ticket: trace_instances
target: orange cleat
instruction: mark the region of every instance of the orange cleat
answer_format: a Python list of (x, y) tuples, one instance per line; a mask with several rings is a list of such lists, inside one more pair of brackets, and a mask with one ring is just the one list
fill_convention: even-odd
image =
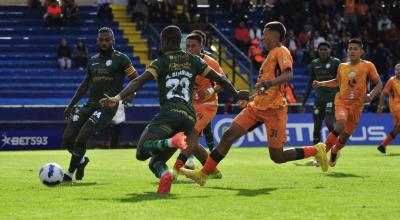
[(174, 178), (170, 171), (165, 171), (160, 178), (160, 181), (159, 186), (157, 192), (158, 193), (169, 193), (171, 188), (172, 183), (174, 179)]
[(186, 140), (186, 134), (185, 136), (183, 132), (182, 132), (180, 132), (176, 134), (172, 137), (171, 144), (173, 148), (176, 148), (182, 150), (186, 149), (187, 145)]

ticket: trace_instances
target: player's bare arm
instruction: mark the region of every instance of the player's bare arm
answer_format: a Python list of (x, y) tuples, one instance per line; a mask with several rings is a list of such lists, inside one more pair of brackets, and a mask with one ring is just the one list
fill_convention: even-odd
[(154, 79), (153, 75), (149, 72), (147, 71), (141, 75), (133, 80), (130, 81), (126, 88), (123, 89), (120, 93), (113, 97), (108, 97), (105, 93), (106, 98), (104, 98), (99, 101), (102, 106), (108, 107), (112, 107), (116, 105), (119, 101), (134, 93), (143, 86), (143, 84)]
[(249, 98), (249, 92), (244, 90), (241, 90), (237, 91), (228, 79), (224, 76), (222, 76), (211, 69), (207, 74), (206, 77), (207, 78), (219, 84), (223, 89), (226, 92), (233, 96), (235, 100), (248, 100)]
[(383, 91), (380, 95), (379, 103), (377, 109), (376, 113), (377, 115), (381, 115), (383, 111), (384, 107), (384, 102), (386, 95), (387, 95), (389, 94), (385, 94), (387, 93)]
[(86, 75), (85, 79), (82, 81), (76, 92), (64, 112), (64, 118), (67, 119), (69, 118), (74, 107), (79, 101), (87, 92), (91, 84), (92, 80), (92, 78), (88, 75)]
[(275, 78), (271, 80), (261, 82), (257, 82), (256, 85), (256, 90), (258, 93), (262, 93), (265, 90), (271, 87), (276, 85), (280, 85), (288, 82), (292, 80), (293, 78), (293, 71), (290, 69), (288, 69), (284, 71), (283, 70), (282, 74)]
[(371, 102), (374, 97), (379, 94), (382, 90), (382, 88), (383, 86), (381, 81), (379, 77), (377, 80), (372, 80), (375, 82), (375, 86), (373, 90), (368, 94), (366, 94), (365, 101), (367, 103)]
[(338, 87), (339, 84), (338, 83), (337, 79), (331, 79), (333, 80), (322, 81), (318, 81), (314, 80), (312, 86), (314, 87), (312, 88), (326, 87), (335, 88), (333, 87)]
[[(130, 102), (131, 104), (136, 93), (133, 93), (127, 96), (127, 97), (123, 99), (123, 103), (124, 105), (128, 105)], [(135, 72), (133, 74), (129, 75), (129, 80), (131, 81), (137, 78), (138, 76), (136, 69)]]

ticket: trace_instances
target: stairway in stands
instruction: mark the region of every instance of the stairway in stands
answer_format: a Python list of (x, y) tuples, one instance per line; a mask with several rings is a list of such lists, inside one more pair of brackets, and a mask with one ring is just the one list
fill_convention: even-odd
[[(93, 6), (83, 6), (79, 8), (80, 25), (75, 27), (51, 28), (45, 27), (41, 13), (30, 12), (29, 14), (26, 7), (18, 6), (0, 6), (0, 105), (64, 105), (68, 104), (76, 89), (84, 78), (85, 72), (74, 68), (68, 71), (61, 71), (58, 69), (57, 56), (57, 51), (60, 39), (67, 38), (72, 51), (78, 38), (84, 41), (89, 50), (90, 56), (95, 54), (98, 50), (96, 45), (97, 31), (99, 27), (106, 26), (111, 27), (115, 32), (116, 44), (116, 49), (127, 54), (129, 56), (138, 72), (142, 73), (146, 67), (141, 60), (142, 55), (137, 55), (124, 34), (130, 33), (137, 34), (132, 26), (133, 31), (129, 32), (129, 28), (124, 29), (124, 32), (118, 29), (118, 23), (114, 21), (104, 22), (100, 22), (96, 19), (97, 7)], [(140, 104), (152, 104), (157, 103), (156, 95), (157, 91), (154, 83), (150, 83), (143, 88), (138, 94), (135, 103)], [(149, 62), (144, 59), (144, 63)]]

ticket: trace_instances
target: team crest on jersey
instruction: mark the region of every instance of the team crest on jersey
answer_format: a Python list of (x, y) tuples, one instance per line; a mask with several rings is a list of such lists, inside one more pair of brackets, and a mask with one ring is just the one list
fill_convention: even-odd
[(331, 65), (330, 64), (329, 62), (327, 65), (326, 63), (326, 68), (329, 69)]
[(106, 66), (110, 66), (112, 64), (112, 60), (107, 60), (106, 62)]
[(349, 75), (350, 78), (354, 78), (356, 75), (356, 73), (354, 72), (350, 72)]

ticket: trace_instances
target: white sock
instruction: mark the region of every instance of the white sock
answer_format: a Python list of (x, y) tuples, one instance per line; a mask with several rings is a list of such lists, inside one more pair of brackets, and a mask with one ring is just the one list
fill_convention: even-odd
[(68, 170), (65, 174), (72, 178), (72, 177), (74, 173), (70, 173)]
[(85, 161), (85, 156), (83, 157), (82, 158), (80, 162), (80, 164), (83, 164)]
[(173, 147), (172, 144), (172, 138), (170, 138), (166, 140), (168, 142), (166, 142), (169, 147)]

